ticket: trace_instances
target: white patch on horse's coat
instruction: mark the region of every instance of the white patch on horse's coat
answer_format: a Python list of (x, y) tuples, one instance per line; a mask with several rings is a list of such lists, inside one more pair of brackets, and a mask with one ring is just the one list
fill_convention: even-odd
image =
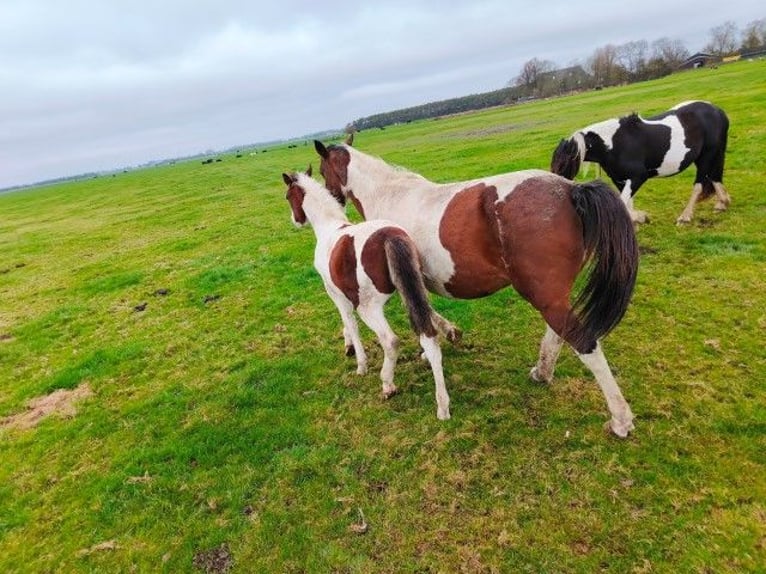
[(620, 126), (619, 120), (612, 118), (583, 128), (579, 133), (584, 134), (588, 132), (592, 132), (598, 135), (602, 140), (608, 150), (613, 148), (613, 136)]
[(679, 109), (685, 106), (695, 103), (701, 103), (710, 104), (710, 102), (703, 100), (688, 100), (690, 101), (685, 101), (678, 104), (669, 109), (673, 111), (674, 111)]
[(657, 176), (671, 176), (680, 172), (683, 160), (690, 150), (685, 144), (685, 134), (683, 126), (676, 115), (670, 115), (658, 121), (642, 120), (646, 125), (662, 125), (670, 128), (670, 146), (663, 159), (662, 163), (657, 169)]

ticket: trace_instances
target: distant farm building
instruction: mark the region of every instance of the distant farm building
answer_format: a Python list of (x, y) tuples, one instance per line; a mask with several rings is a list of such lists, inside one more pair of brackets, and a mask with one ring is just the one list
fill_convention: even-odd
[(711, 65), (720, 62), (720, 58), (711, 54), (707, 53), (698, 52), (687, 58), (684, 62), (680, 64), (679, 69), (691, 69), (710, 66)]

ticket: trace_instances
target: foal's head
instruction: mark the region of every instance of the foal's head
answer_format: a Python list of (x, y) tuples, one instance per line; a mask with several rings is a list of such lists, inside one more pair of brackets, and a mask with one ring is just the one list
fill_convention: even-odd
[[(290, 174), (282, 173), (283, 180), (288, 187), (286, 194), (286, 198), (291, 208), (291, 217), (294, 224), (298, 227), (304, 226), (308, 221), (303, 208), (303, 204), (306, 192), (301, 186), (298, 181), (298, 174), (294, 173)], [(311, 175), (310, 166), (306, 174)]]
[[(343, 209), (344, 203), (331, 191), (312, 178), (312, 169), (310, 165), (305, 173), (282, 174), (283, 180), (287, 187), (286, 198), (291, 208), (292, 221), (296, 226), (301, 227), (309, 223), (309, 216), (315, 219), (321, 219), (326, 217), (345, 218), (345, 213)], [(308, 216), (306, 210), (307, 201), (311, 202)]]
[(568, 139), (561, 139), (553, 154), (551, 164), (551, 171), (568, 179), (572, 180), (577, 175), (582, 161), (580, 149), (574, 138)]
[(327, 147), (321, 142), (316, 140), (314, 141), (315, 149), (320, 157), (320, 173), (325, 181), (325, 186), (342, 205), (345, 205), (346, 199), (346, 195), (344, 191), (348, 183), (348, 165), (350, 161), (350, 154), (346, 146), (334, 145)]

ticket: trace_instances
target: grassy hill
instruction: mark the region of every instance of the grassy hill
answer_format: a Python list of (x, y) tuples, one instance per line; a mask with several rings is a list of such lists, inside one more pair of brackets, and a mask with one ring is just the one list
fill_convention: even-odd
[[(403, 392), (387, 402), (380, 399), (377, 372), (382, 356), (370, 331), (365, 331), (371, 374), (358, 378), (352, 360), (344, 357), (339, 318), (311, 266), (314, 234), (291, 226), (280, 173), (318, 164), (309, 143), (206, 165), (193, 161), (85, 181), (0, 195), (0, 572), (759, 572), (766, 562), (766, 204), (763, 161), (766, 156), (766, 62), (761, 60), (681, 73), (662, 80), (359, 133), (355, 146), (438, 181), (465, 179), (522, 168), (547, 167), (556, 142), (587, 123), (635, 111), (648, 115), (689, 99), (709, 99), (728, 111), (731, 123), (725, 182), (734, 200), (728, 213), (714, 214), (711, 201), (699, 207), (692, 226), (674, 225), (691, 192), (694, 171), (644, 184), (634, 203), (653, 217), (638, 233), (643, 256), (633, 302), (623, 322), (604, 342), (605, 351), (637, 418), (635, 435), (621, 441), (603, 433), (607, 409), (593, 379), (570, 351), (563, 351), (552, 386), (539, 386), (528, 379), (545, 325), (537, 313), (510, 289), (477, 302), (433, 298), (436, 309), (465, 329), (460, 347), (442, 346), (453, 419), (436, 420), (431, 372), (420, 360), (401, 305), (393, 300), (388, 312), (403, 344), (396, 380)], [(30, 401), (45, 396), (54, 413), (33, 425)], [(52, 404), (61, 389), (81, 394), (75, 405)]]

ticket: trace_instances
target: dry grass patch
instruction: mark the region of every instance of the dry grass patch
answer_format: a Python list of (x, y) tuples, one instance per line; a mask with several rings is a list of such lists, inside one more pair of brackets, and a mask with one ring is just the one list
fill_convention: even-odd
[(20, 413), (3, 418), (0, 422), (0, 429), (10, 428), (23, 430), (32, 428), (45, 418), (54, 414), (60, 417), (70, 418), (75, 416), (77, 412), (74, 403), (79, 400), (91, 396), (92, 391), (86, 382), (73, 389), (59, 389), (47, 395), (37, 397), (29, 401), (25, 411)]

